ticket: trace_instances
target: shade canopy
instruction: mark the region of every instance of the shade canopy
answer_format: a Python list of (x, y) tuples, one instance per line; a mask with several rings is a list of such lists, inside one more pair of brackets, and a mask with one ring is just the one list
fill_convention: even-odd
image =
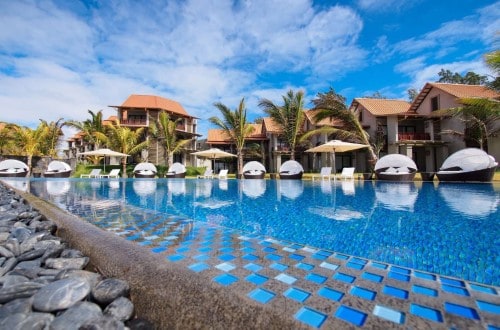
[(48, 165), (48, 171), (52, 171), (56, 172), (56, 171), (60, 172), (65, 171), (71, 171), (71, 169), (70, 165), (64, 162), (55, 160), (53, 161), (51, 161)]
[(304, 172), (304, 170), (301, 164), (298, 162), (294, 160), (288, 160), (283, 163), (280, 168), (280, 173), (285, 172), (290, 175), (299, 173)]
[(1, 161), (0, 164), (0, 171), (12, 169), (23, 169), (28, 170), (28, 166), (23, 162), (18, 160), (12, 159), (6, 159), (8, 160)]
[(133, 172), (142, 171), (150, 171), (156, 173), (157, 171), (157, 169), (155, 165), (151, 163), (141, 162), (143, 163), (138, 163), (134, 168)]
[(454, 170), (473, 171), (480, 170), (492, 167), (496, 167), (498, 165), (493, 157), (489, 155), (484, 151), (480, 149), (474, 148), (467, 148), (458, 151), (449, 156), (443, 163), (440, 170), (446, 171), (447, 170)]
[(375, 171), (385, 169), (398, 168), (402, 168), (406, 167), (409, 171), (413, 170), (417, 170), (417, 166), (413, 160), (409, 157), (405, 155), (399, 154), (389, 154), (379, 159), (375, 165)]
[(184, 173), (186, 172), (186, 168), (182, 163), (176, 162), (177, 163), (173, 163), (168, 169), (167, 173), (173, 173), (177, 174)]
[(110, 149), (104, 148), (103, 149), (99, 149), (91, 151), (78, 153), (77, 155), (92, 156), (102, 156), (121, 157), (125, 157), (129, 156), (128, 154), (117, 152)]
[(343, 152), (347, 152), (364, 148), (369, 147), (368, 145), (347, 142), (339, 140), (332, 140), (320, 145), (306, 150), (306, 152), (328, 152), (332, 153), (333, 167), (334, 173), (336, 173), (335, 158), (335, 153), (338, 152), (342, 153)]
[(236, 155), (226, 152), (217, 148), (211, 148), (211, 149), (200, 151), (194, 152), (190, 154), (195, 155), (202, 158), (215, 159), (231, 157), (236, 157)]
[(265, 166), (261, 163), (257, 161), (251, 161), (247, 163), (246, 163), (243, 168), (243, 172), (252, 171), (261, 171), (266, 172)]

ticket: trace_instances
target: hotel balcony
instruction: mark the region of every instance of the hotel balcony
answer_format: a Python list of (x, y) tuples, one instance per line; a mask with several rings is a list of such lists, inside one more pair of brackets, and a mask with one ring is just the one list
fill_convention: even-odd
[(426, 140), (430, 140), (430, 135), (427, 133), (398, 133), (398, 140), (401, 141), (409, 141)]
[(145, 119), (122, 119), (120, 120), (120, 124), (123, 126), (147, 126), (148, 124), (147, 119), (143, 118)]

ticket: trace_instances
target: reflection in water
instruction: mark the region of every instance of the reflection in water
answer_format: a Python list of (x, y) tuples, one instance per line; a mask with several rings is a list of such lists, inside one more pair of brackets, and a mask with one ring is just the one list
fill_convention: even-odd
[(60, 196), (64, 195), (68, 193), (71, 187), (71, 186), (70, 182), (66, 181), (62, 181), (56, 180), (58, 181), (54, 181), (50, 180), (52, 181), (47, 181), (46, 186), (47, 191), (49, 195), (54, 196)]
[(213, 184), (212, 180), (198, 180), (196, 186), (195, 193), (195, 197), (210, 197), (212, 193)]
[(8, 178), (10, 179), (1, 178), (0, 180), (11, 186), (16, 189), (27, 193), (29, 185), (29, 180), (22, 178), (14, 179), (16, 178)]
[(199, 202), (194, 202), (193, 205), (196, 206), (209, 209), (217, 209), (229, 206), (235, 203), (231, 201), (226, 201), (220, 200), (213, 198), (212, 198)]
[[(174, 195), (185, 195), (186, 193), (186, 183), (185, 179), (179, 179), (173, 178), (167, 180), (167, 185), (168, 191), (172, 193)], [(210, 193), (207, 194), (210, 195)]]
[(303, 181), (301, 180), (278, 180), (276, 181), (279, 187), (279, 191), (281, 195), (290, 199), (296, 199), (300, 196), (302, 195), (304, 188)]
[(364, 217), (362, 213), (345, 207), (337, 207), (339, 208), (331, 207), (323, 207), (317, 206), (315, 207), (309, 207), (308, 210), (310, 213), (324, 217), (330, 219), (340, 221), (348, 221), (358, 219), (360, 219)]
[(375, 186), (375, 194), (377, 201), (385, 207), (391, 210), (402, 210), (413, 211), (413, 208), (418, 196), (418, 191), (414, 183), (409, 183), (377, 182)]
[(133, 189), (136, 194), (140, 196), (147, 196), (152, 194), (155, 193), (155, 192), (157, 188), (157, 184), (156, 180), (142, 179), (135, 179), (133, 183)]
[(245, 180), (240, 180), (240, 183), (242, 186), (243, 193), (248, 197), (253, 198), (257, 198), (261, 196), (265, 193), (266, 189), (266, 180), (264, 179), (247, 179)]
[(344, 179), (346, 180), (341, 180), (341, 185), (344, 195), (355, 195), (355, 181), (352, 179)]
[(494, 192), (492, 185), (488, 184), (474, 185), (465, 186), (461, 185), (458, 186), (452, 183), (448, 183), (444, 184), (440, 184), (438, 188), (439, 193), (450, 208), (465, 215), (482, 217), (487, 216), (497, 211), (500, 198)]

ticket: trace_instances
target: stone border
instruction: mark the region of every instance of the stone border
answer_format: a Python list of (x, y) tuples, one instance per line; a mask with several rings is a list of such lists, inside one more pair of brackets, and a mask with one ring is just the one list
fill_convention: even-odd
[(52, 204), (29, 193), (17, 191), (29, 204), (58, 226), (57, 235), (67, 241), (72, 247), (77, 249), (90, 258), (90, 265), (106, 277), (113, 277), (127, 281), (130, 285), (130, 297), (134, 305), (137, 316), (147, 319), (159, 329), (174, 328), (228, 328), (259, 329), (266, 328), (309, 329), (305, 325), (292, 319), (281, 310), (262, 306), (248, 298), (230, 293), (230, 289), (224, 288), (185, 268), (169, 262), (145, 248), (96, 227), (82, 219), (58, 208)]

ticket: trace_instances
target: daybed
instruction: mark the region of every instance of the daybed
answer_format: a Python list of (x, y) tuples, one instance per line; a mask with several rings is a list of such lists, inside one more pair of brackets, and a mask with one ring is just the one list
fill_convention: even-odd
[(449, 156), (443, 163), (440, 169), (436, 174), (440, 181), (472, 181), (487, 182), (492, 181), (496, 168), (498, 164), (492, 156), (487, 154), (485, 151), (475, 148), (467, 148), (456, 152)]
[(44, 177), (51, 178), (67, 178), (69, 177), (71, 173), (71, 169), (70, 165), (64, 162), (55, 160), (50, 162), (48, 166), (47, 171), (44, 172)]
[(257, 161), (251, 161), (247, 163), (246, 163), (243, 168), (243, 175), (245, 179), (264, 179), (266, 172), (266, 170), (263, 164)]
[(298, 180), (302, 179), (303, 173), (304, 171), (302, 165), (296, 161), (292, 160), (288, 160), (281, 165), (279, 173), (280, 179), (293, 179)]
[(176, 162), (171, 165), (165, 175), (166, 178), (185, 178), (186, 174), (186, 168), (183, 164)]
[(8, 160), (1, 161), (0, 164), (0, 177), (25, 177), (28, 175), (29, 169), (27, 165), (23, 162), (13, 159), (6, 159)]
[(375, 165), (375, 173), (378, 180), (401, 181), (413, 181), (417, 171), (417, 167), (414, 161), (409, 157), (405, 155), (399, 154), (389, 154), (379, 159)]
[(154, 164), (150, 163), (142, 162), (144, 163), (140, 163), (135, 166), (133, 171), (135, 179), (136, 178), (153, 178), (156, 176), (157, 170), (156, 166)]

